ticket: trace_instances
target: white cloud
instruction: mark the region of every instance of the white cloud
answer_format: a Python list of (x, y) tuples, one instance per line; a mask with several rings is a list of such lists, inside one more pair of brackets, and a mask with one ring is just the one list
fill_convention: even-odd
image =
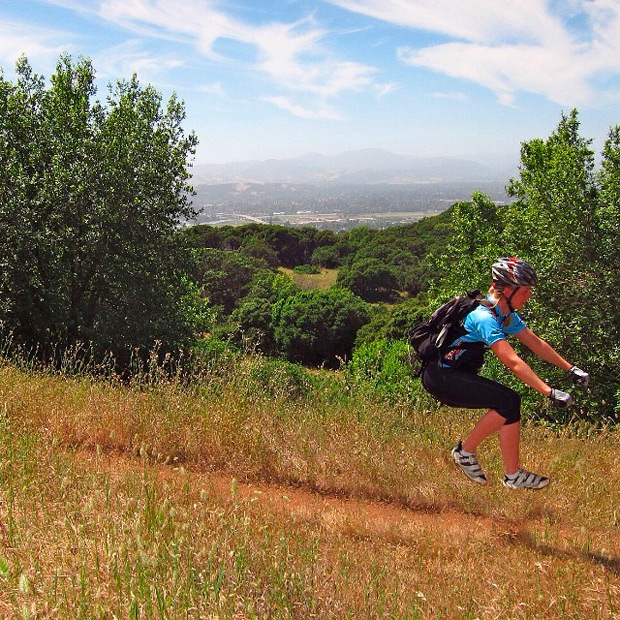
[(213, 49), (215, 42), (220, 38), (245, 39), (244, 28), (220, 11), (214, 9), (211, 2), (183, 0), (172, 2), (164, 0), (100, 0), (99, 16), (142, 36), (184, 41), (194, 44), (200, 52), (211, 57), (218, 57)]
[(588, 14), (592, 30), (592, 43), (586, 47), (586, 55), (587, 61), (592, 63), (594, 70), (604, 70), (620, 71), (620, 4), (615, 0), (599, 0), (586, 3), (584, 7)]
[[(80, 53), (80, 34), (37, 27), (30, 23), (26, 24), (0, 20), (0, 59), (5, 59), (13, 64), (19, 55), (26, 54), (32, 65), (52, 71), (60, 54), (64, 52)], [(183, 64), (182, 60), (161, 53), (157, 54), (148, 51), (140, 40), (132, 39), (119, 45), (107, 48), (103, 52), (91, 54), (92, 60), (100, 78), (115, 78), (120, 75), (128, 76), (136, 72), (142, 81), (157, 82), (162, 74)], [(85, 1), (76, 3), (71, 0), (54, 0), (50, 3), (74, 10), (86, 15), (95, 16), (95, 8)]]
[(373, 91), (379, 99), (401, 88), (400, 84), (393, 82), (388, 82), (390, 83), (376, 84), (373, 87)]
[(567, 64), (564, 59), (551, 51), (541, 47), (525, 46), (505, 46), (493, 48), (482, 46), (453, 43), (418, 50), (404, 49), (399, 50), (399, 56), (405, 63), (434, 70), (456, 78), (468, 80), (481, 85), (495, 92), (501, 103), (512, 104), (516, 92), (525, 91), (540, 94), (557, 103), (576, 105), (588, 103), (589, 90), (582, 71), (574, 64)]
[[(577, 106), (591, 104), (600, 96), (591, 84), (595, 78), (617, 78), (620, 73), (620, 3), (616, 0), (574, 0), (552, 4), (543, 0), (530, 0), (520, 3), (504, 0), (370, 0), (330, 0), (333, 4), (374, 18), (414, 29), (422, 29), (458, 39), (454, 42), (418, 48), (411, 46), (398, 49), (398, 57), (407, 64), (432, 70), (453, 77), (470, 81), (492, 90), (502, 104), (511, 105), (518, 91), (539, 94), (561, 105)], [(577, 17), (587, 26), (578, 33), (573, 31), (567, 18)]]
[(248, 67), (265, 75), (278, 86), (293, 90), (309, 92), (321, 97), (332, 97), (346, 91), (372, 90), (376, 88), (374, 77), (377, 69), (360, 63), (334, 58), (324, 47), (323, 43), (328, 33), (317, 27), (310, 18), (291, 23), (272, 23), (265, 25), (255, 25), (236, 20), (217, 9), (213, 2), (182, 0), (173, 3), (162, 0), (102, 0), (100, 11), (101, 16), (137, 33), (185, 40), (195, 46), (199, 53), (209, 58), (227, 62), (238, 62), (233, 58), (229, 58), (217, 47), (219, 42), (232, 41), (246, 45), (253, 53), (253, 58), (247, 61)]
[(130, 40), (108, 49), (93, 58), (93, 62), (98, 71), (98, 76), (105, 78), (115, 78), (120, 75), (129, 76), (136, 72), (141, 82), (157, 83), (166, 72), (183, 64), (182, 60), (163, 54), (155, 54), (144, 49), (140, 41)]
[(461, 92), (437, 92), (433, 94), (433, 98), (446, 99), (450, 99), (458, 101), (463, 101), (469, 98), (465, 93)]
[(537, 41), (556, 37), (562, 39), (565, 34), (560, 22), (548, 13), (546, 0), (527, 0), (527, 2), (514, 2), (510, 0), (469, 0), (465, 3), (461, 0), (329, 0), (333, 5), (387, 22), (414, 29), (420, 29), (470, 41), (489, 43), (503, 40), (508, 37)]
[[(105, 20), (132, 34), (130, 40), (97, 53), (92, 59), (101, 77), (109, 77), (137, 73), (141, 81), (159, 83), (167, 72), (182, 65), (198, 65), (201, 58), (240, 70), (250, 71), (263, 76), (282, 93), (291, 92), (306, 93), (315, 97), (315, 104), (307, 108), (292, 104), (285, 97), (272, 97), (270, 101), (294, 114), (308, 118), (337, 118), (337, 114), (324, 106), (325, 100), (349, 92), (370, 92), (382, 97), (396, 89), (396, 84), (378, 82), (376, 67), (342, 58), (329, 49), (326, 40), (334, 34), (319, 27), (312, 17), (290, 22), (279, 21), (257, 24), (237, 19), (223, 9), (221, 4), (211, 0), (57, 0), (46, 0), (50, 3), (73, 11), (90, 20)], [(194, 50), (194, 58), (167, 55), (165, 42), (180, 42)], [(222, 83), (203, 87), (204, 91), (223, 96)], [(161, 48), (153, 51), (152, 40), (162, 40)], [(29, 41), (33, 41), (32, 30), (22, 27), (19, 32), (29, 31)], [(6, 46), (8, 39), (5, 35), (0, 42)], [(53, 47), (52, 55), (57, 58), (58, 50)]]
[(53, 67), (59, 55), (64, 51), (71, 51), (71, 45), (60, 42), (68, 40), (67, 34), (48, 29), (44, 29), (2, 19), (0, 23), (0, 63), (7, 72), (12, 69), (19, 55), (25, 54), (31, 64), (48, 68)]
[(495, 92), (500, 102), (506, 104), (512, 104), (516, 93), (521, 91), (539, 94), (561, 105), (579, 106), (591, 103), (591, 92), (587, 80), (588, 75), (587, 64), (575, 57), (572, 62), (567, 62), (566, 56), (544, 47), (519, 45), (491, 47), (468, 44), (452, 43), (418, 50), (406, 49), (399, 50), (399, 56), (402, 61), (410, 65), (431, 69), (456, 78), (465, 79), (483, 86)]
[(279, 97), (263, 97), (262, 100), (271, 103), (281, 109), (285, 110), (298, 117), (306, 119), (319, 120), (341, 120), (342, 117), (336, 112), (325, 107), (320, 107), (316, 109), (312, 109), (306, 108), (292, 102), (285, 97), (277, 96)]
[(323, 31), (307, 26), (305, 21), (292, 24), (274, 24), (256, 29), (253, 33), (253, 41), (258, 49), (258, 60), (256, 68), (270, 76), (275, 82), (289, 89), (309, 92), (323, 96), (333, 96), (348, 90), (358, 90), (370, 87), (372, 83), (371, 77), (375, 69), (358, 63), (326, 58), (320, 46), (320, 41), (326, 35)]
[(213, 95), (215, 95), (222, 98), (226, 98), (227, 94), (224, 87), (222, 83), (218, 81), (210, 84), (204, 84), (199, 86), (198, 89), (202, 92)]

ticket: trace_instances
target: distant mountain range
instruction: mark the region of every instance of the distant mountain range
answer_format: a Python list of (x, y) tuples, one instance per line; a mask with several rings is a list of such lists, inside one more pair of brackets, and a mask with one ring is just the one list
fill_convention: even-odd
[(255, 183), (287, 183), (321, 185), (358, 185), (381, 184), (406, 185), (423, 183), (486, 182), (506, 182), (516, 174), (516, 167), (499, 166), (495, 167), (484, 165), (473, 160), (443, 157), (426, 158), (415, 156), (400, 155), (381, 149), (372, 148), (345, 152), (335, 155), (307, 154), (297, 158), (196, 165), (191, 170), (195, 187), (200, 184)]

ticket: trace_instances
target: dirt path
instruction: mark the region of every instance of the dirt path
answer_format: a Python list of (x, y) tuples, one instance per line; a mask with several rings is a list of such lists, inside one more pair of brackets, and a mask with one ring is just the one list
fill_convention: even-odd
[[(600, 530), (576, 528), (567, 523), (556, 523), (552, 528), (543, 516), (525, 521), (469, 513), (453, 509), (442, 511), (430, 511), (357, 498), (329, 496), (313, 490), (261, 483), (233, 482), (233, 477), (219, 474), (194, 474), (197, 483), (209, 482), (224, 497), (230, 497), (233, 485), (239, 497), (257, 504), (264, 510), (320, 525), (330, 533), (397, 545), (414, 546), (419, 540), (432, 539), (434, 544), (442, 546), (487, 546), (503, 548), (507, 545), (536, 551), (542, 558), (567, 560), (581, 559), (592, 565), (602, 566), (615, 575), (620, 575), (620, 532), (617, 528)], [(552, 543), (548, 542), (551, 528)]]
[[(343, 496), (338, 497), (307, 489), (260, 483), (234, 483), (240, 497), (260, 504), (263, 508), (273, 512), (293, 515), (302, 520), (312, 522), (319, 522), (327, 528), (345, 533), (349, 533), (367, 531), (368, 535), (385, 538), (404, 537), (417, 531), (420, 526), (442, 529), (455, 542), (467, 531), (504, 529), (508, 524), (500, 520), (496, 523), (490, 518), (470, 515), (454, 512), (441, 512), (433, 513), (422, 510), (415, 510), (394, 504)], [(210, 475), (210, 481), (224, 495), (230, 495), (233, 482), (231, 477), (222, 474)]]
[[(506, 544), (534, 549), (547, 555), (566, 558), (579, 555), (620, 575), (620, 531), (616, 528), (596, 530), (572, 527), (567, 521), (553, 524), (554, 545), (550, 546), (544, 544), (550, 525), (543, 515), (523, 521), (509, 519), (505, 517), (474, 514), (458, 509), (434, 510), (418, 508), (319, 491), (313, 489), (261, 482), (245, 482), (228, 473), (216, 472), (199, 472), (163, 465), (148, 465), (151, 472), (163, 481), (177, 481), (189, 477), (192, 489), (206, 488), (223, 501), (230, 501), (233, 495), (260, 511), (294, 518), (300, 521), (318, 525), (330, 533), (394, 544), (410, 545), (423, 537), (432, 537), (435, 541), (451, 545), (478, 543), (496, 545)], [(104, 468), (116, 472), (129, 469), (142, 470), (144, 466), (139, 459), (123, 455), (106, 455)], [(92, 454), (83, 456), (89, 460), (95, 459)]]

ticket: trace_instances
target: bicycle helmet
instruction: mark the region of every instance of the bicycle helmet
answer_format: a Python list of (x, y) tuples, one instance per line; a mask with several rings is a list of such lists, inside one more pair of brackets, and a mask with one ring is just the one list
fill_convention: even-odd
[(493, 285), (496, 289), (501, 290), (506, 286), (518, 287), (533, 286), (538, 283), (537, 277), (535, 272), (531, 265), (527, 262), (518, 258), (510, 257), (504, 257), (497, 260), (492, 266), (492, 275)]

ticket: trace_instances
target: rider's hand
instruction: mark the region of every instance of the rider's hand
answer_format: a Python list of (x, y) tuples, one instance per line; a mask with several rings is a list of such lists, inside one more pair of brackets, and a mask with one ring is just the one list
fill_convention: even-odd
[(566, 408), (572, 405), (573, 401), (573, 397), (568, 393), (551, 387), (551, 391), (548, 397), (554, 406), (561, 408)]
[(574, 384), (585, 387), (588, 387), (589, 383), (589, 374), (586, 372), (575, 366), (572, 366), (569, 371), (569, 375)]

